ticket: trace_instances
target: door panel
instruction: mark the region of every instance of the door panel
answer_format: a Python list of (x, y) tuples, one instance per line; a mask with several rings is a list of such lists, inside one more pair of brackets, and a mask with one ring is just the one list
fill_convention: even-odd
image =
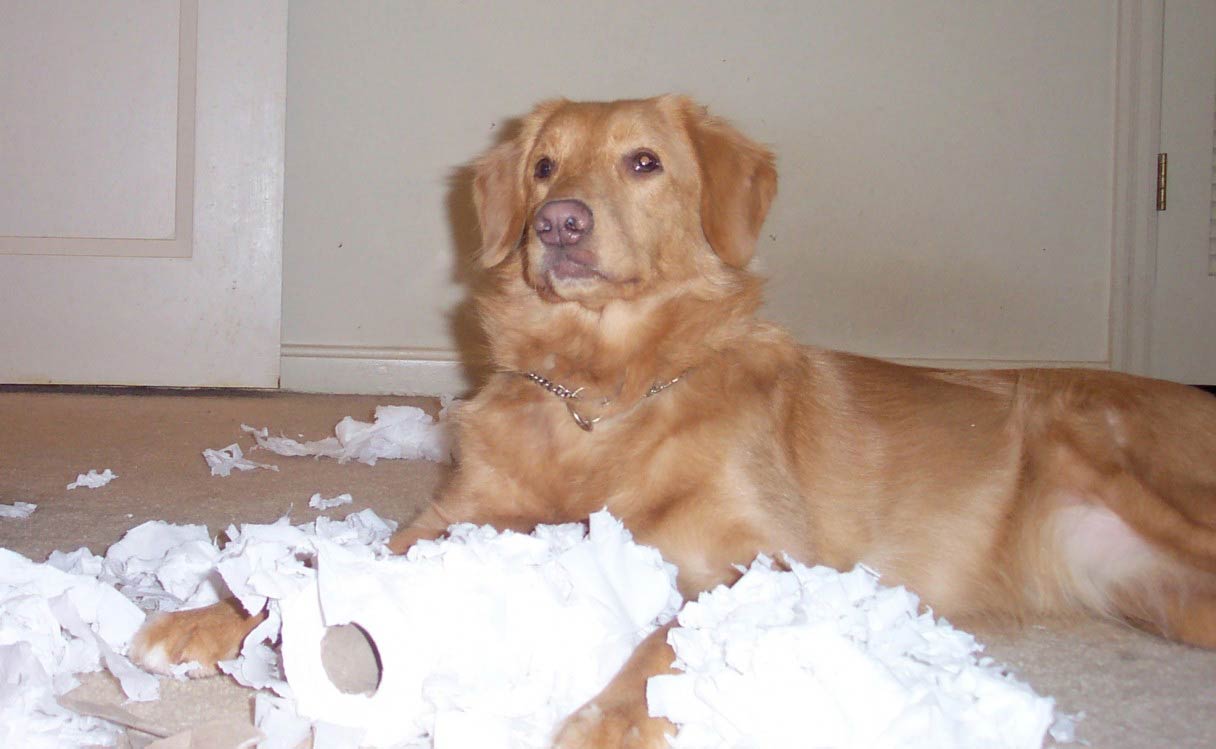
[(1216, 234), (1216, 204), (1213, 192), (1216, 173), (1216, 2), (1166, 2), (1165, 13), (1161, 135), (1161, 151), (1169, 154), (1167, 208), (1158, 214), (1157, 252), (1151, 311), (1149, 374), (1195, 384), (1216, 384), (1216, 262), (1213, 258), (1213, 238)]
[[(133, 3), (122, 0), (13, 0), (5, 2), (0, 31), (0, 98), (6, 111), (0, 126), (0, 251), (62, 254), (97, 248), (93, 254), (149, 254), (189, 256), (189, 241), (175, 243), (178, 188), (185, 192), (184, 214), (189, 215), (193, 175), (193, 157), (195, 8), (172, 2)], [(106, 241), (62, 243), (61, 238)], [(179, 117), (188, 132), (179, 140)], [(163, 243), (121, 240), (171, 240)]]
[(0, 78), (0, 110), (24, 112), (0, 126), (0, 273), (0, 382), (275, 387), (278, 382), (287, 3), (226, 0), (124, 2), (0, 0), (0, 37), (5, 73)]

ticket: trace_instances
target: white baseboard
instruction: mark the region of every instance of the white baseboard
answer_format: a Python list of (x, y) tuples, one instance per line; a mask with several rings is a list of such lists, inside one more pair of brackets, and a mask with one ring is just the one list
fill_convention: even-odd
[(350, 346), (285, 344), (281, 348), (280, 389), (301, 392), (440, 396), (467, 394), (473, 387), (457, 352), (435, 349), (405, 349)]
[(991, 359), (946, 359), (894, 357), (886, 359), (895, 363), (913, 366), (946, 369), (1004, 369), (1071, 368), (1108, 370), (1112, 368), (1110, 361), (1070, 361), (1060, 360), (1056, 361)]
[[(283, 344), (281, 351), (280, 389), (301, 392), (409, 395), (467, 395), (473, 388), (473, 383), (456, 351), (433, 349), (380, 348), (352, 346)], [(974, 359), (891, 358), (893, 362), (917, 366), (966, 369), (999, 368), (1075, 367), (1098, 369), (1110, 369), (1109, 361), (1050, 361)]]

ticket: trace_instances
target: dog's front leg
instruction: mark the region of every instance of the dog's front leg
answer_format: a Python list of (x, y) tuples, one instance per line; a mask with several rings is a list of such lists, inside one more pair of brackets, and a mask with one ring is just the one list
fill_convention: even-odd
[(131, 660), (145, 669), (155, 673), (170, 674), (175, 666), (191, 663), (196, 664), (187, 672), (192, 678), (219, 674), (218, 662), (236, 657), (246, 636), (267, 617), (264, 611), (250, 616), (236, 599), (229, 598), (205, 607), (150, 616), (134, 638), (129, 653)]
[(670, 623), (657, 629), (640, 644), (620, 671), (602, 692), (572, 715), (558, 731), (554, 744), (555, 749), (662, 749), (668, 746), (665, 736), (675, 734), (676, 729), (668, 720), (649, 717), (646, 696), (647, 680), (652, 676), (671, 673), (675, 656), (667, 640)]

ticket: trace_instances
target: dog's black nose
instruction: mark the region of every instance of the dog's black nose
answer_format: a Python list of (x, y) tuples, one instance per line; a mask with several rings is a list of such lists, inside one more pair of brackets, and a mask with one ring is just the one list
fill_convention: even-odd
[(568, 247), (577, 244), (582, 238), (591, 233), (594, 223), (592, 211), (584, 202), (574, 199), (553, 200), (543, 205), (537, 213), (533, 227), (540, 241), (548, 247)]

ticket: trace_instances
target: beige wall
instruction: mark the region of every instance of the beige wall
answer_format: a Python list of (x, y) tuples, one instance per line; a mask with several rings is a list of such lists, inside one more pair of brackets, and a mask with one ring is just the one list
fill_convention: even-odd
[(293, 0), (290, 9), (283, 314), (285, 387), (423, 391), (450, 388), (456, 342), (451, 319), (464, 298), (454, 259), (477, 240), (465, 194), (449, 183), (453, 171), (492, 142), (498, 127), (544, 97), (616, 98), (676, 91), (693, 95), (776, 149), (782, 189), (765, 232), (757, 267), (771, 277), (769, 313), (809, 342), (894, 358), (956, 361), (1077, 362), (1109, 366), (1116, 125), (1116, 4), (1105, 0), (1073, 0), (1064, 3), (839, 1), (737, 2), (321, 2)]

